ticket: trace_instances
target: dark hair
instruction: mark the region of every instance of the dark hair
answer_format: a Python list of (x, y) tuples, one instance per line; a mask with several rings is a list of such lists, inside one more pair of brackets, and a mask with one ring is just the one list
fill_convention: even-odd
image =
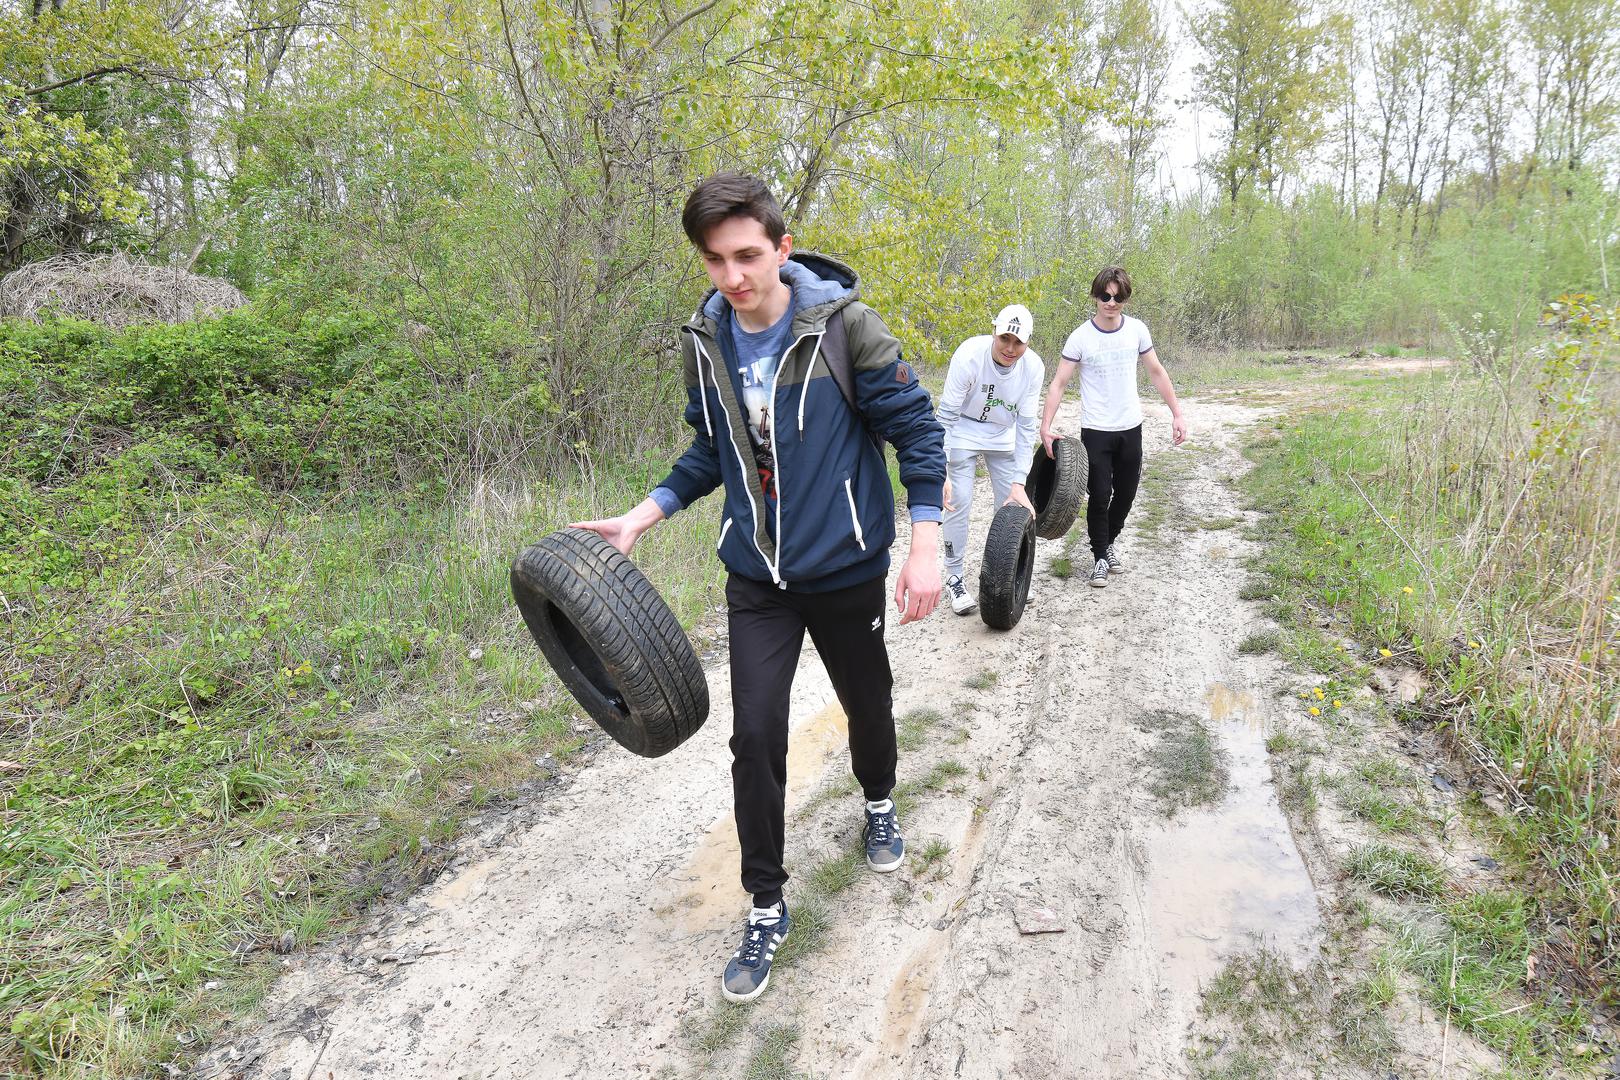
[(682, 213), (682, 225), (686, 235), (694, 246), (703, 249), (707, 233), (725, 220), (735, 217), (747, 217), (759, 222), (773, 244), (779, 244), (787, 231), (785, 219), (776, 200), (764, 183), (756, 177), (738, 172), (721, 172), (701, 181), (689, 195)]
[(1130, 298), (1132, 291), (1132, 284), (1127, 271), (1121, 266), (1111, 265), (1103, 268), (1095, 277), (1091, 286), (1091, 296), (1101, 299), (1105, 297), (1107, 285), (1112, 284), (1116, 285), (1119, 301), (1124, 302)]

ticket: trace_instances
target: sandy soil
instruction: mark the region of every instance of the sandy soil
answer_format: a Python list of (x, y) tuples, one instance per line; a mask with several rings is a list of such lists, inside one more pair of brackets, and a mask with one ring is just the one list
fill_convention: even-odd
[[(1265, 409), (1235, 403), (1189, 402), (1190, 443), (1170, 449), (1166, 411), (1149, 408), (1147, 469), (1174, 474), (1157, 531), (1128, 525), (1121, 546), (1129, 571), (1102, 590), (1086, 585), (1083, 541), (1072, 578), (1049, 572), (1063, 542), (1042, 540), (1030, 607), (1016, 630), (1000, 633), (944, 609), (919, 625), (889, 628), (899, 714), (930, 706), (945, 717), (900, 763), (903, 781), (952, 760), (964, 771), (902, 821), (913, 851), (907, 869), (889, 876), (866, 874), (833, 898), (826, 945), (778, 972), (731, 1047), (702, 1057), (692, 1040), (721, 1014), (717, 981), (745, 914), (730, 815), (728, 678), (723, 663), (709, 672), (714, 707), (707, 726), (671, 757), (649, 762), (609, 747), (525, 826), (469, 839), (469, 865), (376, 917), (371, 932), (292, 961), (262, 1012), (206, 1056), (198, 1075), (297, 1079), (370, 1075), (461, 1078), (738, 1075), (767, 1025), (797, 1026), (796, 1069), (824, 1077), (1184, 1077), (1202, 990), (1228, 956), (1263, 942), (1301, 969), (1320, 961), (1326, 905), (1278, 807), (1264, 744), (1285, 676), (1272, 656), (1240, 656), (1237, 645), (1262, 619), (1238, 594), (1248, 542), (1219, 522), (1247, 519), (1225, 482), (1245, 467), (1234, 447)], [(859, 841), (858, 798), (813, 798), (847, 772), (841, 713), (808, 642), (795, 685), (789, 805), (790, 870), (803, 870)], [(1148, 788), (1146, 756), (1157, 736), (1137, 719), (1166, 710), (1205, 722), (1223, 750), (1231, 783), (1217, 804), (1168, 816)], [(987, 481), (980, 479), (976, 545), (990, 516)], [(917, 853), (932, 839), (950, 850), (924, 871)], [(1042, 908), (1055, 933), (1021, 934)], [(965, 680), (993, 672), (993, 684), (974, 690)]]

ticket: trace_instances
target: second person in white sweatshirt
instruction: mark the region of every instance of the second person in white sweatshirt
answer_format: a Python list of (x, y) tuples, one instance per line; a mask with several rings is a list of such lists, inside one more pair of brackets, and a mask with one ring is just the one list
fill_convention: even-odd
[(978, 606), (962, 580), (977, 460), (982, 454), (989, 470), (996, 508), (1014, 500), (1035, 512), (1023, 487), (1039, 443), (1040, 397), (1044, 379), (1044, 362), (1028, 345), (1034, 320), (1026, 306), (1014, 303), (1002, 309), (994, 321), (994, 334), (969, 337), (953, 353), (937, 415), (944, 428), (948, 473), (944, 491), (945, 509), (942, 533), (946, 593), (956, 614), (969, 614)]

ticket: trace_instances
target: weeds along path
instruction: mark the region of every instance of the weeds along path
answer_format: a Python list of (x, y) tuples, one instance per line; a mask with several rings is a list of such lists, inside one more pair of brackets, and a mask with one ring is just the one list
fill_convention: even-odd
[[(379, 918), (373, 932), (295, 962), (268, 1000), (262, 1025), (209, 1052), (200, 1076), (464, 1077), (773, 1075), (773, 1062), (824, 1077), (1181, 1076), (1201, 985), (1257, 937), (1301, 965), (1314, 958), (1321, 933), (1315, 892), (1273, 795), (1263, 742), (1275, 660), (1239, 655), (1238, 644), (1259, 620), (1239, 601), (1242, 512), (1224, 482), (1244, 467), (1234, 447), (1263, 409), (1208, 401), (1190, 405), (1191, 441), (1172, 451), (1165, 412), (1149, 410), (1147, 482), (1121, 544), (1129, 572), (1101, 590), (1088, 586), (1083, 520), (1068, 541), (1042, 541), (1030, 605), (1017, 629), (1003, 634), (945, 608), (920, 625), (888, 630), (903, 724), (900, 797), (910, 854), (900, 874), (870, 875), (859, 860), (860, 802), (848, 780), (842, 714), (808, 642), (795, 685), (788, 813), (795, 931), (765, 997), (750, 1010), (720, 1003), (717, 975), (739, 936), (743, 909), (730, 811), (728, 676), (722, 665), (709, 672), (713, 706), (706, 728), (670, 757), (650, 762), (610, 749), (579, 775), (527, 831), (490, 844), (480, 859)], [(979, 482), (974, 552), (992, 513), (987, 479)]]

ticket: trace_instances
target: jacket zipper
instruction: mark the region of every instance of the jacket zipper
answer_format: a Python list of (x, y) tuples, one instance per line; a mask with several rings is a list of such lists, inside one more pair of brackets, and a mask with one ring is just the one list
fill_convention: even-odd
[[(772, 567), (773, 580), (784, 590), (787, 586), (780, 576), (780, 564), (785, 544), (781, 518), (784, 493), (782, 462), (777, 450), (776, 436), (779, 418), (776, 414), (776, 391), (783, 364), (804, 340), (813, 335), (808, 333), (799, 337), (785, 350), (772, 377), (769, 396), (772, 411), (770, 439), (777, 491), (776, 524), (776, 565)], [(820, 337), (814, 334), (819, 350)]]
[(858, 517), (855, 501), (852, 492), (852, 478), (846, 478), (844, 484), (851, 515), (855, 537), (861, 549), (866, 550), (863, 533)]

